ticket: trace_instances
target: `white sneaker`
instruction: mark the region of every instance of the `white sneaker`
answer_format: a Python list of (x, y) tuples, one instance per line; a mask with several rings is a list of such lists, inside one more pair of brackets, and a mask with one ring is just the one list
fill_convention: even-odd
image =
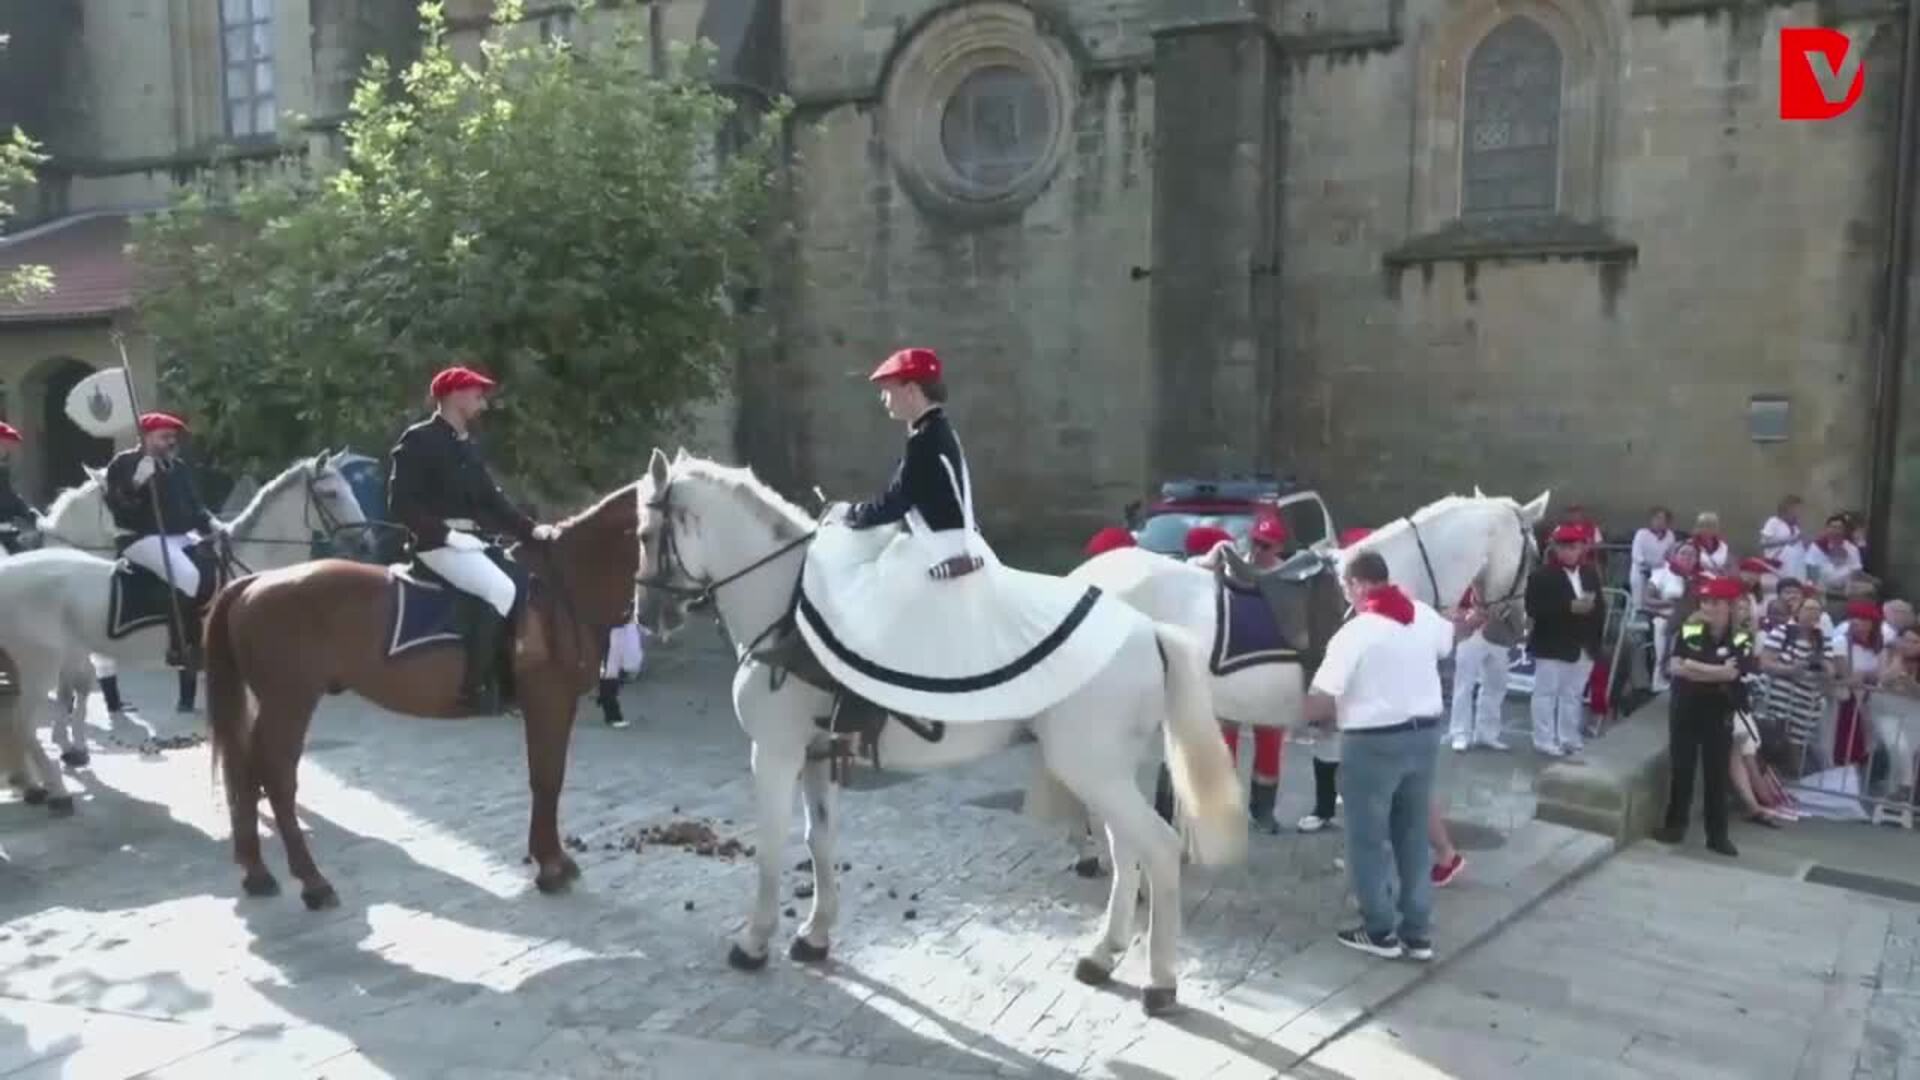
[(1535, 750), (1536, 754), (1546, 757), (1555, 758), (1560, 758), (1565, 756), (1564, 750), (1557, 746), (1544, 746), (1536, 745)]
[(1452, 738), (1451, 743), (1451, 749), (1455, 752), (1466, 752), (1469, 748), (1469, 740), (1464, 736), (1457, 736)]
[(1313, 814), (1310, 814), (1301, 818), (1297, 823), (1298, 830), (1303, 833), (1311, 833), (1320, 831), (1334, 825), (1334, 818), (1323, 818)]
[(1477, 745), (1486, 749), (1502, 752), (1509, 752), (1512, 748), (1498, 736), (1479, 740)]

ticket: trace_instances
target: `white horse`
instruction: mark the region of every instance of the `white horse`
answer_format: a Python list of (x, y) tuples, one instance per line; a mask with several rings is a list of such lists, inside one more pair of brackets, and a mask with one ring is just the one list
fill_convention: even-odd
[[(1387, 561), (1391, 578), (1411, 595), (1441, 610), (1456, 606), (1469, 587), (1475, 587), (1494, 615), (1515, 632), (1524, 628), (1523, 596), (1526, 580), (1538, 556), (1533, 529), (1546, 513), (1550, 492), (1523, 506), (1511, 498), (1486, 496), (1476, 491), (1474, 497), (1448, 496), (1378, 529), (1363, 540), (1337, 552), (1325, 543), (1320, 548), (1340, 572), (1357, 552), (1376, 551)], [(1211, 569), (1137, 548), (1121, 548), (1095, 557), (1074, 570), (1068, 579), (1095, 585), (1157, 621), (1183, 627), (1212, 653), (1217, 632), (1215, 575)], [(1302, 667), (1296, 663), (1262, 663), (1212, 677), (1213, 697), (1220, 720), (1258, 726), (1298, 727), (1306, 691)], [(1084, 833), (1079, 871), (1086, 876), (1098, 871)]]
[[(63, 679), (86, 670), (90, 655), (134, 670), (164, 668), (169, 632), (164, 622), (114, 640), (107, 636), (113, 561), (74, 547), (51, 546), (0, 562), (0, 651), (11, 657), (19, 684), (10, 723), (0, 724), (0, 758), (22, 780), (30, 802), (45, 797), (55, 813), (70, 813), (74, 805), (59, 771), (53, 767), (37, 738), (38, 715)], [(243, 573), (285, 567), (309, 560), (313, 535), (365, 525), (365, 515), (339, 466), (343, 456), (324, 453), (301, 460), (266, 485), (233, 520), (230, 533), (232, 555)], [(85, 523), (84, 499), (76, 498), (54, 508), (59, 517), (48, 540), (90, 546), (79, 530), (63, 533), (58, 522)]]
[[(791, 614), (813, 521), (742, 469), (731, 469), (681, 453), (672, 463), (657, 449), (638, 488), (643, 576), (640, 616), (658, 633), (670, 632), (683, 619), (689, 597), (708, 595), (741, 649), (732, 689), (737, 716), (753, 744), (751, 760), (758, 808), (758, 892), (752, 916), (730, 951), (730, 964), (745, 971), (764, 967), (779, 911), (782, 842), (788, 833), (796, 781), (803, 789), (815, 885), (812, 906), (789, 951), (797, 962), (824, 961), (839, 901), (834, 846), (836, 792), (817, 719), (831, 711), (831, 696), (797, 678), (783, 678), (748, 653), (777, 632)], [(1043, 766), (1035, 776), (1036, 796), (1057, 798), (1060, 784), (1101, 814), (1116, 866), (1103, 937), (1076, 965), (1076, 978), (1094, 985), (1105, 983), (1131, 942), (1141, 867), (1149, 884), (1149, 982), (1143, 1001), (1149, 1014), (1175, 1006), (1181, 836), (1156, 815), (1136, 783), (1136, 767), (1156, 731), (1162, 731), (1193, 854), (1201, 863), (1224, 864), (1244, 855), (1248, 822), (1238, 803), (1232, 767), (1215, 725), (1203, 657), (1188, 633), (1141, 617), (1135, 630), (1095, 680), (1041, 716), (949, 724), (939, 742), (927, 742), (896, 723), (882, 730), (879, 753), (890, 769), (925, 770), (969, 762), (1005, 748), (1024, 730), (1037, 735)]]

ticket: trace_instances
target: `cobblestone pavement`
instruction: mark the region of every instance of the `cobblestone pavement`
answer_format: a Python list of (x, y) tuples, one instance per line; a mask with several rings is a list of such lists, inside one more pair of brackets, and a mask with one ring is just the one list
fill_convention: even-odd
[(1916, 1039), (1915, 938), (1920, 935), (1920, 913), (1915, 907), (1694, 858), (1643, 841), (1548, 900), (1501, 934), (1316, 1053), (1297, 1071), (1304, 1076), (1389, 1076), (1413, 1080), (1444, 1076), (1568, 1078), (1638, 1076), (1740, 1080), (1807, 1078), (1886, 1080), (1914, 1077)]
[[(670, 847), (621, 848), (639, 828), (689, 818), (753, 845), (745, 742), (724, 699), (728, 659), (697, 636), (649, 655), (651, 670), (626, 698), (633, 729), (610, 732), (583, 703), (562, 811), (564, 829), (580, 838), (585, 879), (571, 897), (539, 897), (521, 863), (527, 814), (523, 743), (513, 721), (437, 722), (394, 718), (346, 697), (329, 701), (314, 725), (299, 798), (316, 856), (344, 897), (340, 910), (310, 915), (294, 897), (242, 900), (205, 747), (147, 755), (108, 746), (78, 776), (79, 816), (61, 821), (14, 800), (0, 810), (0, 1076), (210, 1076), (261, 1066), (272, 1076), (659, 1076), (931, 1077), (993, 1075), (1152, 1077), (1268, 1076), (1287, 1068), (1420, 975), (1418, 966), (1372, 962), (1333, 946), (1328, 937), (1351, 913), (1335, 864), (1339, 833), (1258, 837), (1248, 867), (1187, 874), (1181, 993), (1190, 1010), (1171, 1021), (1146, 1021), (1137, 1004), (1145, 960), (1138, 944), (1117, 974), (1124, 989), (1095, 991), (1071, 981), (1072, 961), (1097, 932), (1105, 885), (1073, 876), (1067, 838), (1010, 810), (1029, 772), (1029, 747), (959, 770), (919, 777), (865, 776), (842, 803), (843, 900), (832, 965), (813, 971), (777, 957), (753, 977), (728, 970), (724, 953), (752, 898), (751, 860), (708, 858)], [(1473, 755), (1451, 761), (1449, 787), (1473, 867), (1439, 907), (1442, 951), (1483, 937), (1604, 853), (1599, 840), (1533, 822), (1527, 756)], [(163, 729), (192, 730), (159, 708), (171, 701), (171, 678), (129, 676), (128, 689)], [(1295, 748), (1288, 760), (1283, 815), (1297, 818), (1310, 803), (1309, 755)], [(807, 903), (795, 897), (784, 925), (789, 936)], [(279, 842), (268, 838), (269, 862), (283, 866)], [(789, 872), (789, 895), (809, 878)], [(794, 837), (789, 866), (805, 857)]]

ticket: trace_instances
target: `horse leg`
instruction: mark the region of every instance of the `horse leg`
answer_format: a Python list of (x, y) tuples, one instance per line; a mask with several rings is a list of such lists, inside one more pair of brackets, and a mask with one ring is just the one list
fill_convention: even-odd
[[(297, 769), (314, 708), (318, 705), (318, 696), (292, 702), (262, 700), (250, 754), (251, 779), (265, 790), (286, 855), (290, 873), (302, 883), (301, 898), (310, 912), (338, 907), (338, 893), (320, 871), (313, 858), (297, 812)], [(250, 789), (245, 800), (257, 812), (257, 800)], [(268, 727), (270, 717), (279, 723)]]
[[(729, 964), (738, 970), (754, 971), (766, 966), (769, 942), (778, 922), (784, 845), (790, 828), (794, 794), (806, 749), (810, 722), (802, 715), (793, 730), (753, 731), (751, 763), (758, 816), (757, 833), (757, 893), (753, 913), (729, 952)], [(820, 886), (820, 867), (816, 862), (816, 904)]]
[(23, 657), (15, 655), (18, 692), (15, 712), (14, 733), (28, 780), (23, 798), (30, 804), (45, 803), (53, 814), (66, 817), (74, 812), (74, 801), (67, 789), (61, 772), (55, 767), (38, 738), (39, 712), (51, 706), (50, 695), (57, 686), (59, 666), (51, 657)]
[(791, 946), (790, 955), (796, 961), (818, 963), (827, 959), (831, 931), (837, 919), (838, 905), (837, 867), (835, 857), (838, 818), (837, 787), (832, 781), (830, 762), (826, 760), (809, 760), (803, 766), (801, 777), (804, 802), (807, 816), (806, 840), (812, 862), (815, 886), (811, 909)]
[(88, 681), (72, 671), (61, 674), (55, 718), (55, 743), (62, 749), (61, 758), (63, 764), (75, 768), (84, 768), (90, 764), (90, 753), (87, 746), (86, 733), (87, 727), (86, 712), (89, 696)]
[(561, 687), (559, 693), (530, 677), (522, 683), (527, 686), (523, 716), (528, 753), (531, 810), (529, 828), (529, 851), (537, 866), (535, 885), (542, 892), (550, 895), (565, 892), (581, 874), (578, 864), (566, 853), (560, 841), (557, 819), (559, 796), (564, 782), (575, 704), (570, 688)]
[(1095, 818), (1091, 811), (1086, 811), (1075, 827), (1073, 841), (1076, 847), (1077, 858), (1074, 867), (1076, 874), (1083, 878), (1092, 879), (1102, 876), (1106, 869), (1102, 864), (1103, 851), (1110, 852), (1110, 845), (1104, 825)]

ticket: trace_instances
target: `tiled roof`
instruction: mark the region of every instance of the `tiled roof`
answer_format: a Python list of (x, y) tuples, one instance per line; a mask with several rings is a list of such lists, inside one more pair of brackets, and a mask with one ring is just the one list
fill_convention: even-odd
[(0, 279), (22, 265), (42, 265), (51, 269), (55, 285), (51, 292), (33, 294), (20, 301), (0, 295), (0, 324), (57, 321), (106, 316), (129, 309), (133, 301), (133, 268), (125, 250), (132, 234), (127, 215), (114, 213), (78, 216), (42, 226), (0, 242)]

